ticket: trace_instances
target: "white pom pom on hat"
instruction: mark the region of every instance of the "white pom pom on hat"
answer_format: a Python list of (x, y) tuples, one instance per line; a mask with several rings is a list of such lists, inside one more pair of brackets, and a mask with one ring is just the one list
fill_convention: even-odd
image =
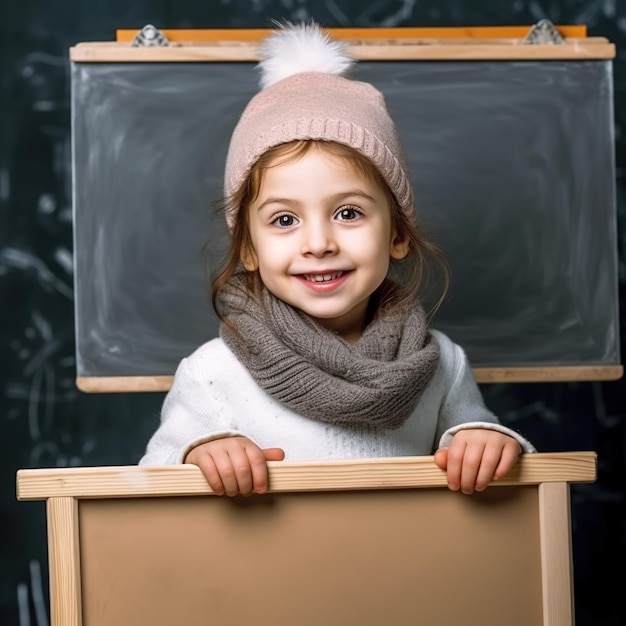
[(349, 68), (354, 64), (354, 60), (347, 55), (347, 45), (343, 42), (332, 40), (328, 34), (322, 31), (317, 24), (311, 22), (297, 26), (287, 23), (278, 25), (281, 30), (278, 34), (269, 37), (260, 45), (260, 52), (263, 59), (258, 66), (262, 74), (260, 84), (263, 89), (285, 78), (301, 72), (319, 72), (337, 75), (344, 75)]
[[(260, 45), (261, 61), (258, 66), (262, 73), (262, 90), (253, 97), (242, 114), (233, 132), (226, 161), (224, 189), (227, 198), (237, 191), (260, 156), (272, 147), (297, 140), (333, 141), (351, 147), (373, 162), (392, 191), (401, 210), (411, 219), (415, 219), (414, 200), (406, 157), (394, 123), (389, 115), (383, 94), (370, 84), (342, 76), (355, 63), (347, 54), (346, 44), (331, 39), (316, 23), (284, 24)], [(229, 228), (233, 227), (236, 209), (226, 215)]]

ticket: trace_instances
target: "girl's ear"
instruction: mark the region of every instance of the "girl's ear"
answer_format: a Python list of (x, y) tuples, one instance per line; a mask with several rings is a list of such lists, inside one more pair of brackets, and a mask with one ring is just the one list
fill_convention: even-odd
[(408, 236), (400, 234), (394, 231), (390, 246), (390, 254), (391, 258), (396, 260), (400, 260), (406, 257), (409, 251), (409, 240)]
[(256, 255), (251, 245), (243, 245), (240, 257), (243, 266), (247, 271), (252, 272), (256, 271), (258, 268), (258, 260)]

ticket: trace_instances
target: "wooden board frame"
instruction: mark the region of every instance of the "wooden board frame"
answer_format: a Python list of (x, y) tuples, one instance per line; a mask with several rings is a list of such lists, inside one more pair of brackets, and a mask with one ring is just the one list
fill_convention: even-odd
[[(597, 458), (594, 452), (524, 454), (506, 478), (493, 484), (484, 494), (468, 496), (446, 490), (445, 474), (434, 464), (432, 457), (407, 457), (358, 461), (269, 463), (271, 494), (256, 497), (261, 504), (274, 494), (297, 495), (302, 503), (321, 494), (330, 510), (344, 504), (351, 494), (369, 494), (372, 512), (385, 509), (386, 496), (408, 495), (413, 503), (419, 502), (421, 489), (424, 499), (436, 494), (436, 501), (456, 506), (460, 503), (475, 503), (488, 494), (497, 495), (510, 489), (512, 494), (520, 493), (532, 504), (527, 515), (538, 519), (521, 520), (537, 529), (538, 544), (529, 551), (537, 553), (540, 582), (529, 572), (519, 571), (519, 562), (508, 563), (509, 572), (497, 571), (497, 577), (517, 577), (538, 586), (534, 596), (539, 602), (537, 626), (573, 626), (573, 602), (569, 483), (595, 481)], [(100, 587), (82, 577), (90, 569), (81, 560), (81, 524), (91, 518), (80, 514), (81, 503), (100, 502), (99, 512), (110, 506), (121, 512), (144, 501), (146, 507), (159, 501), (160, 511), (174, 511), (194, 501), (202, 506), (203, 497), (212, 493), (196, 466), (182, 466), (140, 467), (135, 466), (20, 470), (17, 475), (18, 500), (47, 500), (51, 617), (52, 626), (97, 626), (111, 622), (96, 620), (98, 601), (90, 596)], [(480, 506), (488, 524), (507, 525), (497, 517), (507, 510), (508, 504), (490, 509), (488, 500)], [(447, 571), (465, 567), (455, 550), (447, 550), (438, 555)], [(298, 572), (286, 571), (285, 581), (259, 578), (259, 585), (274, 589), (298, 577)], [(367, 538), (383, 548), (390, 537), (383, 532)], [(240, 521), (250, 514), (245, 504), (231, 509)], [(465, 518), (462, 507), (459, 516), (451, 522), (461, 534)], [(270, 615), (259, 615), (258, 624), (282, 624)], [(412, 534), (400, 539), (407, 546), (421, 540)], [(85, 581), (93, 593), (85, 599), (82, 592)], [(384, 607), (386, 595), (382, 593), (375, 601)], [(225, 497), (216, 507), (231, 506)], [(243, 530), (240, 539), (249, 537), (250, 530)], [(227, 547), (236, 552), (238, 541)], [(431, 589), (435, 597), (444, 590)], [(221, 569), (209, 568), (206, 576)], [(130, 564), (134, 555), (124, 553)], [(341, 540), (350, 541), (351, 533)], [(467, 626), (473, 624), (468, 614)], [(99, 515), (90, 513), (92, 521)], [(407, 603), (414, 602), (409, 593)]]

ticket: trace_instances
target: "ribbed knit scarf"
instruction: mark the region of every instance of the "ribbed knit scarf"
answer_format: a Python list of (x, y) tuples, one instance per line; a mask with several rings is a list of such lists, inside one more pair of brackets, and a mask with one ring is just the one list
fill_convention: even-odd
[(375, 315), (356, 344), (351, 345), (333, 332), (324, 328), (302, 312), (275, 297), (263, 287), (258, 295), (251, 294), (236, 274), (220, 294), (220, 305), (232, 328), (225, 324), (221, 325), (220, 334), (227, 345), (248, 370), (259, 386), (272, 396), (300, 415), (332, 424), (362, 424), (391, 429), (400, 427), (411, 414), (434, 373), (439, 359), (439, 345), (430, 337), (425, 313), (419, 304), (408, 310), (392, 309)]

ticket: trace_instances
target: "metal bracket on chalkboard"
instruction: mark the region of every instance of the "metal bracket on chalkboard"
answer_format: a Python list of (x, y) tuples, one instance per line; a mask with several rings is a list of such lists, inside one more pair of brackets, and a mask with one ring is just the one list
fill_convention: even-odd
[(169, 46), (169, 42), (162, 32), (152, 25), (148, 24), (142, 28), (133, 40), (131, 45), (135, 47)]
[(522, 43), (527, 44), (537, 44), (541, 45), (550, 44), (561, 44), (565, 43), (565, 40), (551, 21), (547, 19), (542, 19), (532, 27)]

